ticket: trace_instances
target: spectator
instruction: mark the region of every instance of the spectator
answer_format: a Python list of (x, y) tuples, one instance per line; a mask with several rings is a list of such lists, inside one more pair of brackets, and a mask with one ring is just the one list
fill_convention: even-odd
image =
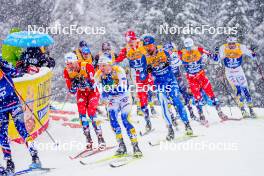
[(23, 52), (19, 61), (17, 62), (16, 67), (22, 72), (32, 74), (39, 72), (39, 67), (41, 67), (45, 66), (50, 68), (55, 66), (55, 60), (44, 53), (45, 52), (43, 48), (37, 47), (29, 47)]

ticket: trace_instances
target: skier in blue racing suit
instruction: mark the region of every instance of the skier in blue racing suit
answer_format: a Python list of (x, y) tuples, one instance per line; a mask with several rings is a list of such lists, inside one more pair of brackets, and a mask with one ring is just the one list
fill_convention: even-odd
[(40, 168), (41, 164), (39, 159), (37, 150), (34, 148), (33, 141), (26, 129), (24, 121), (24, 116), (23, 109), (18, 96), (16, 93), (12, 79), (12, 77), (16, 77), (20, 75), (17, 71), (12, 65), (5, 61), (0, 57), (0, 143), (4, 157), (6, 161), (6, 168), (0, 166), (0, 175), (9, 175), (15, 173), (15, 166), (13, 160), (12, 162), (11, 150), (8, 137), (8, 127), (10, 118), (8, 117), (11, 115), (14, 122), (16, 128), (19, 133), (24, 140), (30, 152), (32, 159), (32, 163), (29, 168)]

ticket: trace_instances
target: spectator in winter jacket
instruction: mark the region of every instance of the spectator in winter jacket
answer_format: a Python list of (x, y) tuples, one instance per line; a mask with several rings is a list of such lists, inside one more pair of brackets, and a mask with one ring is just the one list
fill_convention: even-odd
[(55, 66), (55, 60), (44, 53), (43, 48), (37, 47), (29, 47), (23, 52), (20, 59), (17, 63), (16, 67), (20, 70), (25, 73), (36, 73), (39, 71), (39, 67), (43, 67), (45, 66), (50, 68)]

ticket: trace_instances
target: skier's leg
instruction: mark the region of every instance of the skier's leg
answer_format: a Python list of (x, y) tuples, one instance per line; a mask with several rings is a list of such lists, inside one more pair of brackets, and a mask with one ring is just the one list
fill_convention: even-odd
[(180, 99), (180, 94), (178, 86), (176, 83), (172, 83), (172, 87), (170, 92), (169, 94), (172, 99), (173, 103), (175, 107), (175, 108), (179, 114), (181, 119), (185, 125), (186, 133), (187, 135), (191, 135), (193, 134), (188, 118), (187, 113), (183, 104)]
[(13, 174), (15, 171), (15, 166), (13, 160), (12, 162), (11, 150), (9, 141), (8, 136), (8, 132), (9, 116), (9, 112), (1, 112), (0, 115), (0, 141), (3, 154), (4, 158), (5, 161), (6, 159), (6, 166), (5, 170), (3, 167), (4, 171), (2, 169), (3, 174)]
[(1, 112), (0, 115), (0, 141), (3, 154), (5, 160), (9, 159), (13, 159), (11, 157), (11, 149), (9, 144), (8, 133), (9, 116), (10, 115), (6, 112)]
[[(226, 73), (226, 77), (233, 90), (237, 91), (236, 92), (236, 99), (235, 97), (236, 102), (238, 105), (241, 111), (243, 118), (245, 118), (249, 117), (249, 115), (245, 109), (244, 104), (244, 100), (242, 84), (240, 83), (242, 83), (239, 72), (240, 72), (239, 70), (235, 70), (234, 73), (232, 70), (228, 70), (227, 68)], [(243, 74), (242, 72), (242, 76), (243, 78)]]
[(148, 103), (150, 107), (151, 113), (152, 115), (156, 115), (157, 113), (154, 106), (153, 97), (153, 93), (150, 89), (148, 92), (148, 102), (150, 103)]
[(253, 110), (253, 105), (252, 100), (248, 86), (247, 80), (245, 75), (242, 69), (242, 67), (239, 72), (238, 79), (241, 86), (241, 90), (243, 97), (245, 97), (248, 107), (249, 108), (251, 117), (255, 118), (256, 116)]
[(136, 131), (134, 127), (130, 121), (130, 117), (131, 107), (132, 109), (131, 104), (127, 95), (125, 95), (121, 98), (120, 102), (121, 110), (121, 117), (124, 127), (126, 128), (127, 134), (129, 137), (130, 138), (133, 149), (134, 155), (136, 157), (141, 157), (142, 155), (142, 153), (140, 149), (139, 148), (136, 133)]
[(86, 115), (86, 111), (88, 102), (87, 97), (88, 96), (85, 91), (78, 91), (77, 94), (77, 104), (79, 115), (80, 120), (83, 130), (83, 132), (86, 138), (87, 146), (86, 146), (88, 150), (92, 150), (92, 143), (93, 143), (90, 132), (89, 123), (89, 122)]
[(193, 75), (187, 74), (187, 79), (189, 86), (190, 89), (195, 100), (195, 103), (198, 110), (198, 112), (200, 116), (200, 120), (202, 123), (203, 124), (207, 123), (205, 119), (205, 117), (203, 113), (202, 104), (201, 99), (202, 101), (202, 97), (200, 89), (201, 89), (201, 85), (200, 84), (196, 78), (196, 75)]
[(138, 95), (140, 102), (141, 109), (144, 114), (144, 118), (146, 122), (146, 129), (147, 131), (151, 130), (152, 126), (151, 124), (149, 112), (148, 105), (148, 95), (147, 91), (146, 91), (139, 89)]
[(24, 140), (32, 158), (32, 164), (29, 166), (32, 168), (39, 168), (41, 167), (41, 163), (38, 156), (38, 152), (34, 146), (34, 143), (32, 138), (28, 132), (27, 132), (24, 120), (24, 115), (23, 111), (22, 106), (19, 106), (11, 110), (11, 115), (14, 121), (15, 126), (20, 135)]
[(204, 91), (209, 98), (214, 102), (211, 103), (215, 106), (219, 116), (222, 120), (226, 120), (228, 118), (227, 115), (225, 115), (221, 109), (219, 101), (215, 96), (212, 86), (207, 76), (206, 76), (204, 71), (200, 74), (199, 78), (200, 84), (201, 84)]
[(200, 74), (198, 78), (200, 84), (202, 88), (206, 94), (210, 99), (214, 99), (215, 97), (215, 95), (211, 84), (207, 76), (206, 76), (204, 71), (203, 71), (198, 74)]
[(91, 90), (88, 94), (87, 101), (88, 101), (87, 110), (88, 115), (90, 118), (92, 122), (92, 125), (94, 129), (97, 136), (98, 140), (99, 149), (104, 149), (105, 147), (105, 143), (104, 139), (102, 135), (102, 131), (100, 123), (97, 119), (96, 112), (99, 103), (99, 99), (100, 95), (99, 92)]
[(168, 104), (168, 99), (167, 92), (157, 91), (157, 95), (159, 103), (161, 107), (162, 113), (162, 115), (166, 123), (167, 123), (168, 133), (166, 137), (167, 140), (171, 140), (174, 139), (175, 135), (174, 136), (174, 131), (172, 127), (172, 121), (171, 121), (169, 109)]
[(185, 106), (186, 104), (190, 114), (190, 116), (192, 119), (196, 119), (196, 115), (195, 117), (192, 107), (190, 103), (190, 101), (192, 97), (192, 96), (188, 91), (188, 89), (183, 80), (181, 74), (176, 74), (176, 76), (175, 74), (176, 78), (179, 88), (179, 90), (184, 100), (185, 104)]
[(117, 141), (119, 146), (116, 152), (116, 155), (122, 155), (127, 153), (127, 150), (124, 142), (123, 139), (121, 128), (118, 122), (118, 114), (120, 106), (119, 97), (114, 97), (110, 99), (108, 106), (108, 111), (110, 122), (112, 129), (115, 133)]

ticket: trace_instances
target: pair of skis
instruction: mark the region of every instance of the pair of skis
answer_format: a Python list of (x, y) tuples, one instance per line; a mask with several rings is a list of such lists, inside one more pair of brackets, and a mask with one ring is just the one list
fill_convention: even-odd
[(90, 150), (86, 149), (77, 154), (73, 156), (69, 156), (70, 159), (73, 160), (82, 158), (86, 158), (86, 157), (94, 155), (105, 151), (110, 150), (116, 147), (117, 146), (111, 146), (107, 147), (103, 148), (105, 149), (95, 148), (92, 150)]
[(54, 168), (40, 168), (32, 169), (34, 168), (30, 168), (22, 170), (21, 170), (13, 174), (9, 174), (5, 176), (15, 176), (29, 174), (35, 174), (33, 175), (38, 174), (42, 174), (50, 172), (50, 171), (56, 169)]
[(110, 167), (115, 168), (119, 167), (124, 166), (133, 162), (142, 158), (143, 157), (135, 157), (134, 155), (130, 154), (124, 154), (122, 155), (115, 155), (106, 157), (93, 162), (88, 162), (90, 163), (81, 160), (80, 163), (81, 164), (87, 166), (91, 166), (99, 164), (103, 164), (105, 163), (109, 165)]

